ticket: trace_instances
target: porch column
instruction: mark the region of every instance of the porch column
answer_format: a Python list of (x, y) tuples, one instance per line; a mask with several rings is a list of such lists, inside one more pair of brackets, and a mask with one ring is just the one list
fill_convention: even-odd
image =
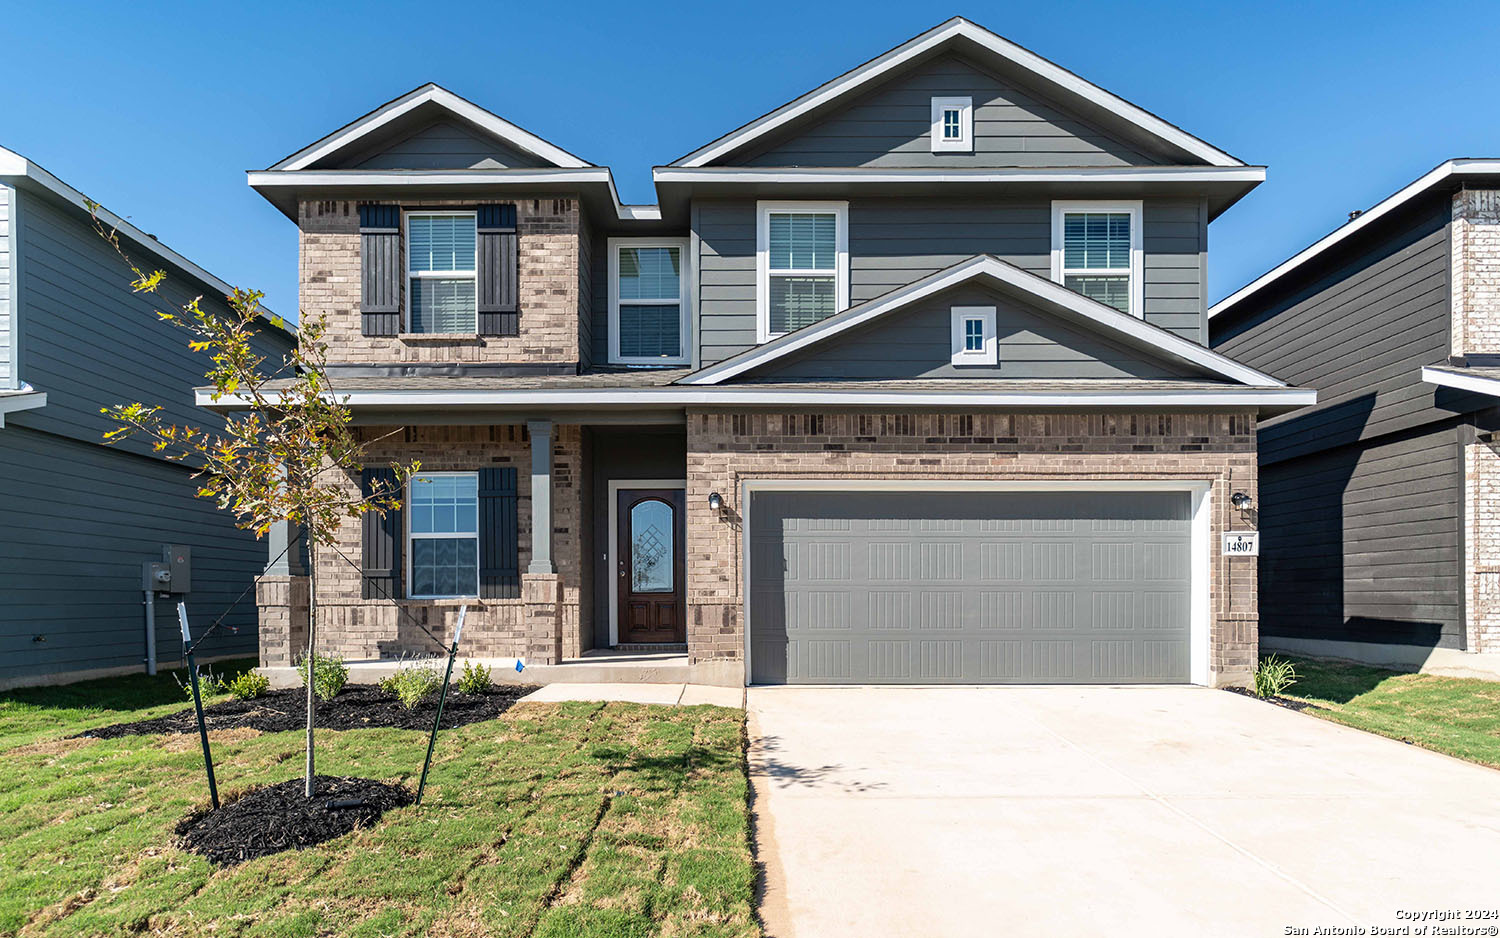
[(299, 527), (288, 521), (279, 521), (272, 524), (267, 534), (268, 564), (264, 572), (267, 576), (290, 576), (306, 574), (302, 553), (305, 548), (301, 543), (294, 544), (300, 533)]
[(532, 508), (531, 529), (532, 553), (527, 572), (531, 574), (551, 574), (555, 572), (552, 557), (553, 521), (552, 510), (552, 445), (553, 425), (551, 421), (527, 421), (531, 450), (531, 494)]

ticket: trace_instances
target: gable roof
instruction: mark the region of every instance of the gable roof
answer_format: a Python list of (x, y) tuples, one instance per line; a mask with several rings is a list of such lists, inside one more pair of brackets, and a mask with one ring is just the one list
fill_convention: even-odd
[(1066, 100), (1082, 102), (1127, 124), (1170, 148), (1214, 166), (1245, 166), (1244, 162), (1060, 66), (961, 17), (955, 17), (669, 164), (675, 167), (705, 167), (804, 116), (871, 85), (904, 66), (943, 47), (961, 43), (977, 46), (981, 52), (1029, 72), (1043, 88)]
[(1383, 219), (1422, 196), (1437, 190), (1454, 187), (1468, 180), (1483, 178), (1492, 185), (1500, 176), (1500, 158), (1458, 158), (1446, 161), (1402, 189), (1361, 213), (1332, 232), (1210, 307), (1208, 314), (1210, 319), (1223, 314), (1349, 239), (1377, 225)]
[(993, 256), (980, 254), (867, 302), (681, 378), (679, 384), (717, 385), (756, 367), (830, 339), (850, 329), (905, 308), (921, 298), (980, 277), (1014, 289), (1045, 307), (1059, 308), (1078, 317), (1108, 337), (1132, 346), (1149, 348), (1164, 357), (1202, 370), (1220, 379), (1257, 387), (1285, 388), (1285, 383), (1180, 336), (1136, 318)]
[(589, 168), (593, 165), (442, 87), (429, 82), (381, 106), (272, 165), (270, 171), (292, 171), (306, 169), (336, 153), (344, 150), (420, 108), (437, 108), (464, 123), (486, 132), (559, 168)]

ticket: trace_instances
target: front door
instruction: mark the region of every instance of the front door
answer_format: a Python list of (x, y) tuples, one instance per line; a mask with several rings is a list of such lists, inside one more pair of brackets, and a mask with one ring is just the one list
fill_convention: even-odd
[(616, 548), (619, 623), (618, 634), (620, 643), (677, 643), (686, 642), (684, 588), (684, 492), (679, 489), (623, 489), (618, 492), (617, 511), (618, 542)]

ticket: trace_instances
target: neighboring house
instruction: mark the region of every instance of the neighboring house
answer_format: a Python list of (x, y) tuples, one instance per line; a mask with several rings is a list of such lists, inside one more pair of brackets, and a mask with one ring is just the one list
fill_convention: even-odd
[[(1265, 173), (974, 24), (955, 18), (654, 172), (659, 205), (620, 205), (609, 169), (595, 166), (435, 85), (418, 87), (248, 179), (300, 228), (303, 314), (328, 317), (332, 382), (373, 441), (375, 459), (350, 489), (390, 477), (389, 460), (421, 460), (402, 512), (353, 524), (318, 558), (320, 619), (329, 647), (359, 658), (438, 650), (416, 625), (448, 635), (466, 603), (465, 653), (553, 663), (593, 649), (686, 648), (696, 680), (726, 682), (1243, 682), (1257, 649), (1255, 561), (1220, 556), (1220, 534), (1254, 527), (1230, 496), (1256, 494), (1256, 424), (1315, 398), (1206, 348), (1207, 225), (1262, 180)], [(261, 584), (263, 663), (287, 665), (304, 639), (305, 578), (267, 577)]]
[[(198, 498), (189, 468), (163, 460), (147, 443), (130, 440), (106, 447), (102, 436), (114, 426), (99, 411), (117, 403), (161, 404), (173, 420), (211, 426), (219, 419), (194, 406), (193, 387), (203, 382), (207, 359), (186, 349), (189, 336), (153, 314), (202, 294), (206, 307), (224, 309), (230, 286), (111, 213), (100, 210), (101, 221), (118, 229), (124, 247), (143, 270), (164, 269), (166, 281), (157, 297), (133, 294), (129, 267), (95, 229), (83, 196), (38, 165), (0, 147), (0, 626), (0, 688), (141, 670), (147, 651), (143, 563), (163, 560), (166, 545), (188, 547), (188, 608), (203, 626), (226, 610), (265, 567), (265, 549), (209, 501)], [(206, 657), (254, 653), (257, 614), (249, 600), (230, 613), (227, 624), (202, 647)], [(181, 640), (174, 604), (164, 598), (154, 604), (157, 658), (165, 665), (181, 659)], [(292, 336), (268, 325), (259, 347), (278, 357), (291, 347)]]
[(1500, 427), (1500, 291), (1500, 160), (1459, 159), (1446, 162), (1220, 302), (1209, 311), (1213, 348), (1298, 385), (1317, 389), (1318, 406), (1264, 421), (1260, 426), (1262, 646), (1376, 662), (1464, 668), (1459, 651), (1500, 654), (1500, 529), (1492, 506), (1500, 473), (1491, 432)]

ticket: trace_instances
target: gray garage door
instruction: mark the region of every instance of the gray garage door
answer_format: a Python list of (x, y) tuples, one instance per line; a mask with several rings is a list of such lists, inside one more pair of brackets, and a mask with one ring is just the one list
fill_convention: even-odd
[(754, 494), (751, 507), (750, 635), (753, 683), (1049, 683), (1186, 682), (1188, 678), (1190, 503), (1186, 493), (779, 492)]

